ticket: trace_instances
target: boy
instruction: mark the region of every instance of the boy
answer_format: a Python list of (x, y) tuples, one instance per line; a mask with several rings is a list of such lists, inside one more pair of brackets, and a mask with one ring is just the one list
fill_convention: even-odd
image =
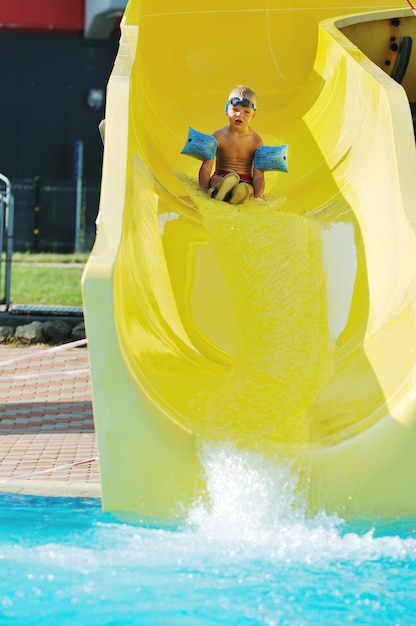
[(264, 144), (262, 138), (250, 128), (249, 124), (256, 114), (256, 93), (246, 86), (237, 86), (230, 94), (225, 108), (230, 124), (212, 133), (218, 143), (215, 170), (212, 176), (211, 175), (214, 160), (204, 160), (199, 171), (199, 183), (201, 188), (214, 198), (234, 204), (243, 203), (247, 197), (253, 196), (257, 199), (263, 195), (264, 187), (264, 172), (253, 167), (253, 162), (255, 150)]

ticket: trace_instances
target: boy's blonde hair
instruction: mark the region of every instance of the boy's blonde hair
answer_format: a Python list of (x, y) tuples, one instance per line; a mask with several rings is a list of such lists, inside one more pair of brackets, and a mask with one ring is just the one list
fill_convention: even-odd
[(250, 88), (246, 86), (240, 85), (234, 88), (231, 92), (228, 99), (232, 98), (233, 97), (237, 97), (241, 99), (246, 98), (250, 99), (255, 105), (256, 103), (256, 93)]

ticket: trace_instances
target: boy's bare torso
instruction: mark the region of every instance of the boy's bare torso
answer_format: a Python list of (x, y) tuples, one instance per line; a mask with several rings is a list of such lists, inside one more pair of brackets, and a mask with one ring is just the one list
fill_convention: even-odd
[(221, 170), (232, 171), (249, 176), (252, 175), (252, 167), (255, 150), (262, 144), (261, 137), (250, 128), (247, 128), (246, 132), (242, 133), (232, 131), (228, 125), (214, 132), (213, 134), (217, 140), (218, 144), (216, 159), (216, 168)]

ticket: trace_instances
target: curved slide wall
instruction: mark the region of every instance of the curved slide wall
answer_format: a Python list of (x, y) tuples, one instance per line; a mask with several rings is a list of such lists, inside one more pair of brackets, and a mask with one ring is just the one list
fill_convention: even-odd
[[(243, 0), (236, 11), (233, 1), (202, 3), (159, 0), (130, 0), (123, 22), (119, 53), (108, 85), (102, 190), (96, 242), (82, 280), (90, 356), (94, 410), (105, 509), (165, 519), (177, 517), (205, 490), (199, 450), (207, 443), (225, 441), (276, 459), (298, 458), (306, 482), (311, 510), (337, 510), (346, 515), (415, 513), (416, 509), (415, 305), (416, 299), (415, 183), (416, 165), (412, 124), (406, 92), (357, 49), (341, 30), (354, 30), (355, 21), (389, 20), (398, 15), (411, 31), (416, 20), (399, 2), (338, 5), (324, 2), (302, 6), (275, 0)], [(232, 86), (243, 83), (255, 88), (258, 98), (258, 113), (252, 125), (269, 145), (289, 143), (289, 173), (266, 172), (266, 201), (250, 201), (239, 208), (207, 199), (196, 187), (199, 162), (181, 154), (189, 126), (208, 133), (225, 124), (224, 105)], [(354, 18), (331, 18), (365, 10), (396, 9)]]

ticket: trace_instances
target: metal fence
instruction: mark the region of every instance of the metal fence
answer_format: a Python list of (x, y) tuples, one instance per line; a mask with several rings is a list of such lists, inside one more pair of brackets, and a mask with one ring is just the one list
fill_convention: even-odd
[[(12, 192), (14, 196), (14, 233), (13, 250), (19, 252), (40, 252), (73, 253), (75, 248), (76, 210), (76, 181), (45, 180), (37, 178), (11, 180)], [(95, 222), (98, 211), (100, 190), (99, 185), (84, 183), (82, 189), (81, 215), (79, 239), (79, 250), (87, 252), (91, 250), (95, 239)]]
[[(2, 174), (0, 174), (0, 292), (1, 296), (0, 303), (6, 305), (6, 310), (8, 309), (10, 302), (11, 274), (12, 240), (13, 234), (14, 208), (14, 199), (11, 190), (10, 180)], [(4, 258), (5, 264), (4, 279), (3, 276), (3, 252), (5, 252)]]

